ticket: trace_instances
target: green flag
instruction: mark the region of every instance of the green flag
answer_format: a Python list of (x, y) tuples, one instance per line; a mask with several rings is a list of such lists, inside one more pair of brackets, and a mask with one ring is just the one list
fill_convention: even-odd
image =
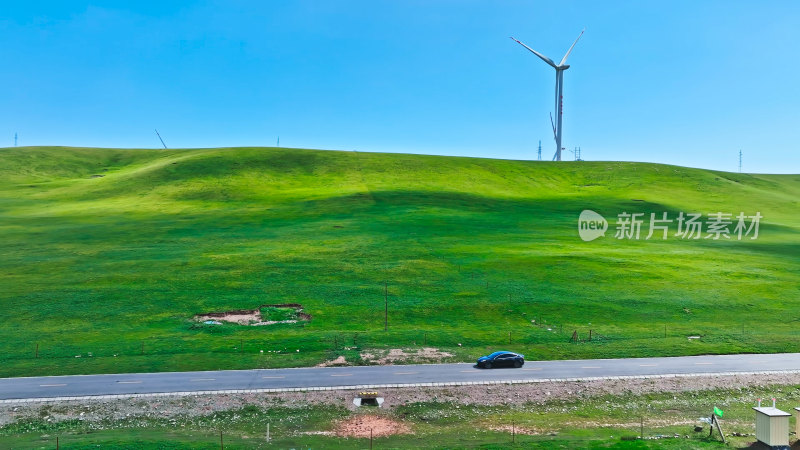
[(714, 414), (721, 418), (722, 416), (723, 418), (723, 411), (715, 406), (714, 409)]

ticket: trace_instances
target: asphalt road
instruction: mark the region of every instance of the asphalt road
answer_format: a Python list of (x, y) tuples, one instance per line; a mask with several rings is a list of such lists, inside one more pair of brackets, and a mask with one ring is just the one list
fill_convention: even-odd
[(92, 375), (13, 378), (0, 379), (0, 399), (14, 399), (200, 391), (351, 386), (361, 385), (504, 381), (654, 375), (800, 370), (800, 353), (784, 354), (732, 355), (623, 359), (528, 361), (522, 368), (483, 370), (466, 363), (420, 365), (238, 370), (224, 371)]

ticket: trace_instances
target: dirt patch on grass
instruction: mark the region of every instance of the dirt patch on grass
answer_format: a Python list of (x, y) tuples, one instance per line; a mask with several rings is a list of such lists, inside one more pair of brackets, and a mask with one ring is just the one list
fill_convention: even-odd
[[(259, 326), (272, 325), (282, 323), (296, 323), (299, 321), (311, 321), (311, 315), (303, 312), (303, 308), (301, 304), (292, 304), (272, 304), (262, 305), (255, 309), (249, 310), (234, 310), (222, 312), (212, 312), (194, 315), (193, 320), (200, 322), (224, 322), (233, 323), (246, 326)], [(264, 317), (262, 311), (284, 312), (281, 315), (281, 320), (272, 320), (268, 317)]]
[(199, 315), (195, 316), (195, 320), (199, 321), (214, 320), (221, 322), (237, 323), (241, 325), (249, 325), (254, 322), (261, 322), (261, 316), (259, 310), (241, 310), (237, 311), (230, 311), (222, 313), (210, 313), (203, 315)]
[(368, 364), (389, 365), (399, 363), (433, 363), (444, 362), (449, 358), (455, 356), (451, 353), (442, 351), (436, 348), (425, 347), (420, 349), (402, 349), (374, 350), (366, 351), (360, 354), (363, 361)]
[(344, 356), (340, 356), (335, 359), (327, 361), (324, 362), (316, 365), (315, 367), (325, 367), (340, 366), (344, 366), (348, 365), (348, 363), (345, 358)]
[(411, 430), (409, 426), (399, 421), (384, 416), (374, 415), (357, 415), (337, 423), (335, 430), (335, 435), (345, 437), (356, 437), (367, 438), (371, 436), (378, 437), (400, 434), (411, 434)]

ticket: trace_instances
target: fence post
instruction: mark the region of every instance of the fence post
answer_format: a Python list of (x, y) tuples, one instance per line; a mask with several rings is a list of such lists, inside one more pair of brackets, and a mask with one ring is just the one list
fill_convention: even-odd
[(40, 344), (36, 343), (35, 356), (35, 358), (38, 358), (39, 349), (39, 345)]
[(515, 423), (512, 419), (512, 444), (516, 443), (515, 442)]

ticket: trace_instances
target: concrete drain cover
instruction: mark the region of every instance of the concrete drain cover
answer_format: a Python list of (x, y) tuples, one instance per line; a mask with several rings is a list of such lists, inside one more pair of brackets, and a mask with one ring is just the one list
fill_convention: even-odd
[(384, 398), (379, 396), (380, 394), (377, 392), (360, 392), (353, 400), (353, 404), (358, 407), (365, 406), (381, 407), (382, 403), (384, 402)]

